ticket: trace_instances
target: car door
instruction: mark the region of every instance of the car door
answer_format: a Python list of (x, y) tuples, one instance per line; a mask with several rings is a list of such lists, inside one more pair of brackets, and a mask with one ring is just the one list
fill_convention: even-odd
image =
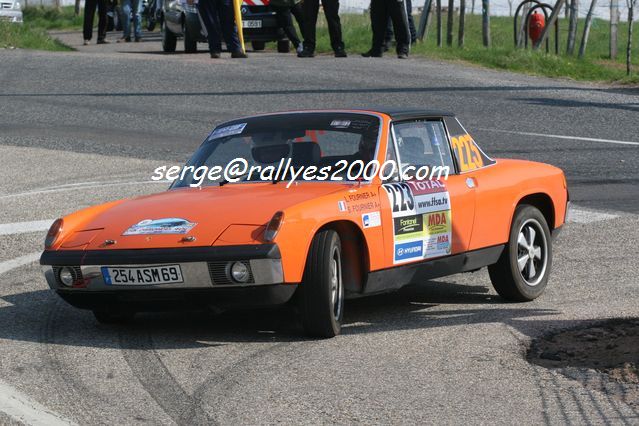
[[(474, 182), (470, 181), (464, 176), (457, 174), (445, 126), (441, 119), (431, 120), (423, 120), (398, 121), (391, 124), (391, 134), (400, 172), (397, 181), (383, 183), (380, 193), (383, 208), (384, 242), (388, 266), (425, 260), (464, 252), (468, 249), (473, 223), (475, 203)], [(448, 169), (448, 178), (445, 177)]]
[[(455, 117), (445, 117), (445, 122), (449, 135), (450, 142), (460, 178), (474, 186), (476, 202), (474, 212), (474, 229), (469, 243), (468, 250), (474, 250), (502, 243), (507, 240), (507, 236), (503, 231), (503, 224), (509, 222), (512, 209), (510, 200), (504, 200), (494, 188), (506, 184), (491, 166), (496, 162), (485, 154)], [(476, 201), (481, 199), (481, 203)]]

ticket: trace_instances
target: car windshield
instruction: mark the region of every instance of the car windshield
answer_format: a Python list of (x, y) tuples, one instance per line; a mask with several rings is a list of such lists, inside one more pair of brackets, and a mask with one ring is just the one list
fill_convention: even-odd
[[(365, 164), (376, 158), (380, 121), (378, 117), (365, 114), (330, 112), (318, 112), (316, 113), (295, 113), (271, 115), (247, 118), (225, 123), (215, 128), (184, 167), (173, 187), (188, 186), (199, 180), (201, 185), (209, 185), (227, 181), (224, 171), (231, 164), (237, 164), (233, 172), (236, 177), (241, 177), (238, 181), (256, 181), (265, 180), (258, 170), (263, 170), (270, 165), (273, 170), (281, 165), (307, 169), (312, 166), (317, 170), (328, 167), (330, 173), (342, 174), (344, 180), (349, 180), (347, 172), (349, 165), (358, 160)], [(199, 168), (213, 171), (217, 167), (221, 168), (221, 173), (210, 173), (208, 178), (202, 180), (196, 171)], [(285, 176), (272, 177), (267, 180), (286, 180)], [(254, 173), (248, 173), (253, 166)]]

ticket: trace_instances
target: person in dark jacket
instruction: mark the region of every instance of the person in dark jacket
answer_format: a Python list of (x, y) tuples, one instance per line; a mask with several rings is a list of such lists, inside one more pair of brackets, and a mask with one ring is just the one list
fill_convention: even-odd
[[(211, 58), (220, 58), (221, 52), (221, 39), (220, 35), (222, 35), (232, 58), (246, 58), (247, 56), (243, 51), (239, 41), (237, 30), (234, 19), (234, 13), (232, 0), (199, 0), (197, 4), (198, 11), (207, 31), (209, 49)], [(186, 0), (192, 4), (194, 0)]]
[(276, 14), (278, 26), (282, 28), (287, 37), (293, 44), (297, 52), (300, 53), (303, 49), (303, 44), (298, 37), (297, 32), (294, 26), (292, 17), (294, 16), (301, 30), (304, 28), (304, 21), (303, 12), (300, 0), (271, 0), (270, 5), (272, 9)]
[(396, 40), (396, 51), (399, 59), (407, 59), (410, 48), (410, 38), (407, 7), (404, 0), (371, 0), (370, 12), (372, 31), (372, 46), (370, 50), (361, 55), (365, 57), (382, 57), (387, 24), (389, 17), (392, 21)]
[[(407, 10), (408, 14), (408, 24), (410, 33), (411, 45), (415, 44), (417, 40), (417, 33), (412, 13), (412, 0), (405, 0)], [(387, 26), (383, 50), (388, 51), (394, 36), (394, 32), (392, 22), (390, 16), (387, 22)]]
[(88, 45), (92, 39), (94, 16), (96, 12), (96, 8), (97, 6), (98, 18), (98, 31), (97, 44), (107, 44), (106, 38), (107, 16), (107, 0), (86, 0), (85, 4), (83, 32), (84, 45)]
[[(298, 57), (306, 58), (315, 56), (317, 19), (319, 10), (319, 4), (320, 0), (304, 0), (303, 4), (304, 26), (302, 30), (304, 39), (304, 50), (298, 54)], [(339, 0), (322, 0), (322, 4), (327, 22), (331, 44), (335, 57), (347, 57), (342, 37), (341, 23), (339, 15)]]

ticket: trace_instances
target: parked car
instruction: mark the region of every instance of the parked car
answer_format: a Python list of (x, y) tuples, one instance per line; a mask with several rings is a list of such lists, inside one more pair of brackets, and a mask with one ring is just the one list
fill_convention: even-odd
[(15, 23), (23, 23), (23, 14), (20, 1), (16, 0), (2, 0), (0, 3), (0, 21), (5, 21)]
[[(184, 50), (188, 53), (193, 53), (197, 51), (197, 42), (207, 42), (207, 33), (200, 19), (196, 5), (189, 5), (183, 0), (165, 0), (162, 9), (160, 20), (162, 35), (162, 44), (164, 52), (175, 52), (177, 45), (177, 39), (182, 37), (184, 41)], [(278, 53), (286, 53), (290, 51), (290, 43), (282, 30), (277, 24), (275, 14), (269, 7), (269, 0), (244, 0), (241, 10), (242, 14), (244, 38), (246, 43), (251, 43), (252, 50), (264, 50), (266, 42), (276, 41)]]
[[(391, 291), (406, 285), (456, 273), (474, 271), (487, 266), (491, 282), (499, 295), (510, 301), (530, 301), (540, 296), (546, 288), (552, 264), (552, 241), (565, 223), (569, 196), (563, 171), (547, 164), (508, 159), (493, 159), (486, 155), (452, 114), (420, 110), (377, 109), (367, 110), (298, 111), (241, 118), (218, 125), (191, 158), (168, 191), (132, 199), (116, 201), (78, 211), (55, 221), (48, 233), (40, 262), (51, 289), (73, 306), (92, 310), (99, 322), (130, 320), (137, 311), (275, 305), (290, 302), (297, 303), (305, 331), (311, 336), (332, 337), (340, 332), (345, 299)], [(302, 181), (292, 185), (276, 175), (266, 182), (262, 176), (242, 173), (236, 181), (212, 180), (193, 188), (198, 168), (228, 164), (240, 158), (273, 170), (284, 163), (319, 169), (330, 167), (332, 180)], [(380, 164), (392, 158), (406, 172), (415, 167), (450, 167), (449, 179), (422, 179), (401, 173), (382, 181), (379, 174), (356, 179), (338, 165), (361, 166), (372, 159)]]

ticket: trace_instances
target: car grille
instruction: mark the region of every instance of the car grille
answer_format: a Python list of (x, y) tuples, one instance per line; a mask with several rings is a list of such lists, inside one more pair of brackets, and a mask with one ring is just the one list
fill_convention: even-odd
[[(83, 277), (82, 272), (80, 266), (70, 266), (70, 267), (73, 271), (74, 285), (78, 283), (83, 280)], [(53, 270), (55, 279), (57, 284), (62, 287), (66, 287), (61, 281), (59, 277), (59, 273), (61, 269), (65, 267), (66, 266), (53, 266)]]
[(13, 5), (12, 3), (8, 3), (2, 2), (4, 3), (0, 3), (0, 8), (3, 9), (12, 9)]
[[(208, 262), (208, 268), (211, 280), (214, 285), (239, 285), (230, 279), (227, 273), (227, 268), (230, 262), (224, 261), (217, 261), (213, 262)], [(249, 280), (245, 284), (254, 283), (254, 280), (249, 260), (239, 261), (245, 265), (246, 265), (249, 271)]]

